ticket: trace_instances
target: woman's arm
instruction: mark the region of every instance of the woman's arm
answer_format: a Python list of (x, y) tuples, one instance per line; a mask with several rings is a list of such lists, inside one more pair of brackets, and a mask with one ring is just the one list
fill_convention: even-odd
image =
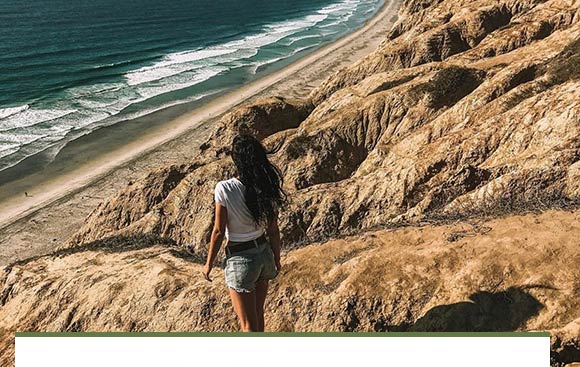
[(227, 209), (219, 203), (215, 203), (215, 217), (214, 226), (211, 235), (210, 244), (208, 252), (207, 260), (203, 272), (204, 276), (206, 280), (211, 281), (211, 279), (209, 276), (214, 264), (217, 255), (221, 247), (222, 242), (224, 238), (226, 225), (227, 221)]
[(268, 226), (267, 231), (268, 236), (271, 247), (274, 254), (275, 262), (278, 271), (281, 271), (282, 265), (281, 267), (280, 257), (281, 247), (280, 234), (278, 224), (278, 212), (276, 211), (273, 219), (269, 222)]

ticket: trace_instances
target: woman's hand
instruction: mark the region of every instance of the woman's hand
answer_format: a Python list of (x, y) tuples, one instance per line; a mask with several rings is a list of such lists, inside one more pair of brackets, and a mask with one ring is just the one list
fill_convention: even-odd
[(276, 211), (273, 219), (269, 223), (267, 229), (268, 238), (270, 243), (271, 248), (274, 255), (275, 265), (279, 273), (282, 269), (280, 258), (281, 258), (281, 248), (280, 233), (277, 221), (278, 212)]
[(203, 273), (204, 277), (206, 280), (211, 282), (213, 280), (210, 277), (210, 275), (212, 268), (209, 264), (207, 264), (204, 266)]

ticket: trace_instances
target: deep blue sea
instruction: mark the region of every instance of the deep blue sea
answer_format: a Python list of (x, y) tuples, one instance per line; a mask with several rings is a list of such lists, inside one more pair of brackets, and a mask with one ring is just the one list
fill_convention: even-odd
[(17, 164), (27, 157), (49, 150), (56, 152), (66, 142), (102, 127), (133, 119), (174, 105), (192, 102), (243, 84), (280, 67), (286, 59), (306, 54), (359, 27), (379, 9), (382, 0), (122, 0), (0, 0), (0, 171)]

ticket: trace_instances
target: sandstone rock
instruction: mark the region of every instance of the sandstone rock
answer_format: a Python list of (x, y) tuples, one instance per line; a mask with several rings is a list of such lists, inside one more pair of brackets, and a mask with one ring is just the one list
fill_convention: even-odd
[[(577, 271), (579, 263), (577, 236), (580, 230), (579, 212), (550, 211), (543, 214), (507, 217), (495, 220), (465, 222), (452, 225), (410, 227), (393, 230), (372, 231), (352, 237), (315, 244), (288, 253), (283, 257), (284, 271), (272, 284), (267, 304), (266, 324), (269, 331), (476, 331), (549, 330), (553, 332), (552, 344), (554, 362), (573, 362), (579, 341), (580, 301), (577, 296), (580, 285)], [(168, 244), (159, 244), (155, 238), (116, 237), (3, 267), (0, 272), (0, 329), (5, 331), (0, 340), (0, 360), (3, 366), (9, 366), (13, 355), (12, 330), (27, 331), (234, 331), (237, 326), (224, 283), (222, 269), (216, 268), (213, 282), (206, 282), (201, 275), (202, 264), (178, 247)]]
[(282, 97), (273, 97), (257, 101), (234, 110), (223, 117), (220, 121), (211, 135), (201, 148), (202, 152), (213, 149), (216, 156), (220, 156), (227, 151), (234, 136), (238, 133), (242, 132), (251, 134), (255, 136), (260, 140), (276, 132), (297, 127), (309, 114), (313, 110), (313, 105), (308, 101), (286, 99)]

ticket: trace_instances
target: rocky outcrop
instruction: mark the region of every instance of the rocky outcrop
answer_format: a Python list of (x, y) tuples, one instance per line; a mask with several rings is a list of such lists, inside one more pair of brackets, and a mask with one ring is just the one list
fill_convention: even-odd
[(294, 100), (281, 97), (271, 97), (243, 106), (229, 113), (222, 118), (209, 138), (201, 147), (202, 155), (207, 150), (215, 154), (216, 157), (223, 156), (236, 133), (241, 132), (251, 134), (261, 140), (277, 132), (297, 127), (310, 113), (314, 107), (310, 101)]
[(373, 53), (337, 74), (311, 93), (312, 99), (318, 103), (344, 87), (351, 86), (374, 74), (402, 69), (437, 61), (445, 61), (454, 56), (454, 60), (472, 61), (508, 52), (528, 45), (539, 39), (545, 38), (558, 30), (567, 29), (578, 22), (578, 1), (562, 1), (512, 0), (492, 2), (463, 0), (459, 1), (406, 1), (402, 8), (400, 20), (394, 27), (388, 39)]
[[(393, 230), (380, 230), (338, 240), (314, 244), (288, 253), (283, 257), (284, 272), (272, 285), (267, 304), (266, 323), (269, 331), (482, 331), (549, 330), (553, 332), (554, 362), (567, 363), (574, 361), (579, 341), (580, 301), (577, 296), (579, 290), (577, 236), (580, 230), (579, 212), (550, 211), (543, 214), (507, 217), (489, 221), (474, 221), (450, 225), (410, 227)], [(117, 237), (15, 264), (0, 270), (0, 329), (7, 331), (0, 341), (4, 362), (13, 354), (9, 332), (15, 329), (31, 331), (235, 331), (237, 326), (225, 288), (222, 269), (216, 268), (211, 284), (201, 277), (202, 265), (178, 247), (157, 242), (154, 238)]]
[(464, 1), (406, 2), (402, 9), (402, 19), (375, 53), (336, 74), (312, 92), (310, 100), (290, 100), (271, 98), (237, 109), (222, 119), (191, 166), (172, 169), (185, 173), (170, 186), (164, 185), (169, 169), (153, 173), (139, 186), (129, 187), (96, 209), (67, 246), (93, 241), (108, 236), (143, 232), (169, 239), (201, 254), (205, 251), (213, 214), (212, 193), (215, 183), (232, 175), (232, 166), (226, 153), (232, 138), (239, 130), (254, 133), (273, 151), (272, 159), (283, 170), (286, 188), (292, 200), (282, 214), (283, 241), (289, 246), (399, 222), (411, 222), (434, 217), (459, 217), (515, 211), (536, 206), (548, 207), (579, 201), (580, 113), (579, 87), (580, 31), (578, 1), (551, 0), (547, 1)]

